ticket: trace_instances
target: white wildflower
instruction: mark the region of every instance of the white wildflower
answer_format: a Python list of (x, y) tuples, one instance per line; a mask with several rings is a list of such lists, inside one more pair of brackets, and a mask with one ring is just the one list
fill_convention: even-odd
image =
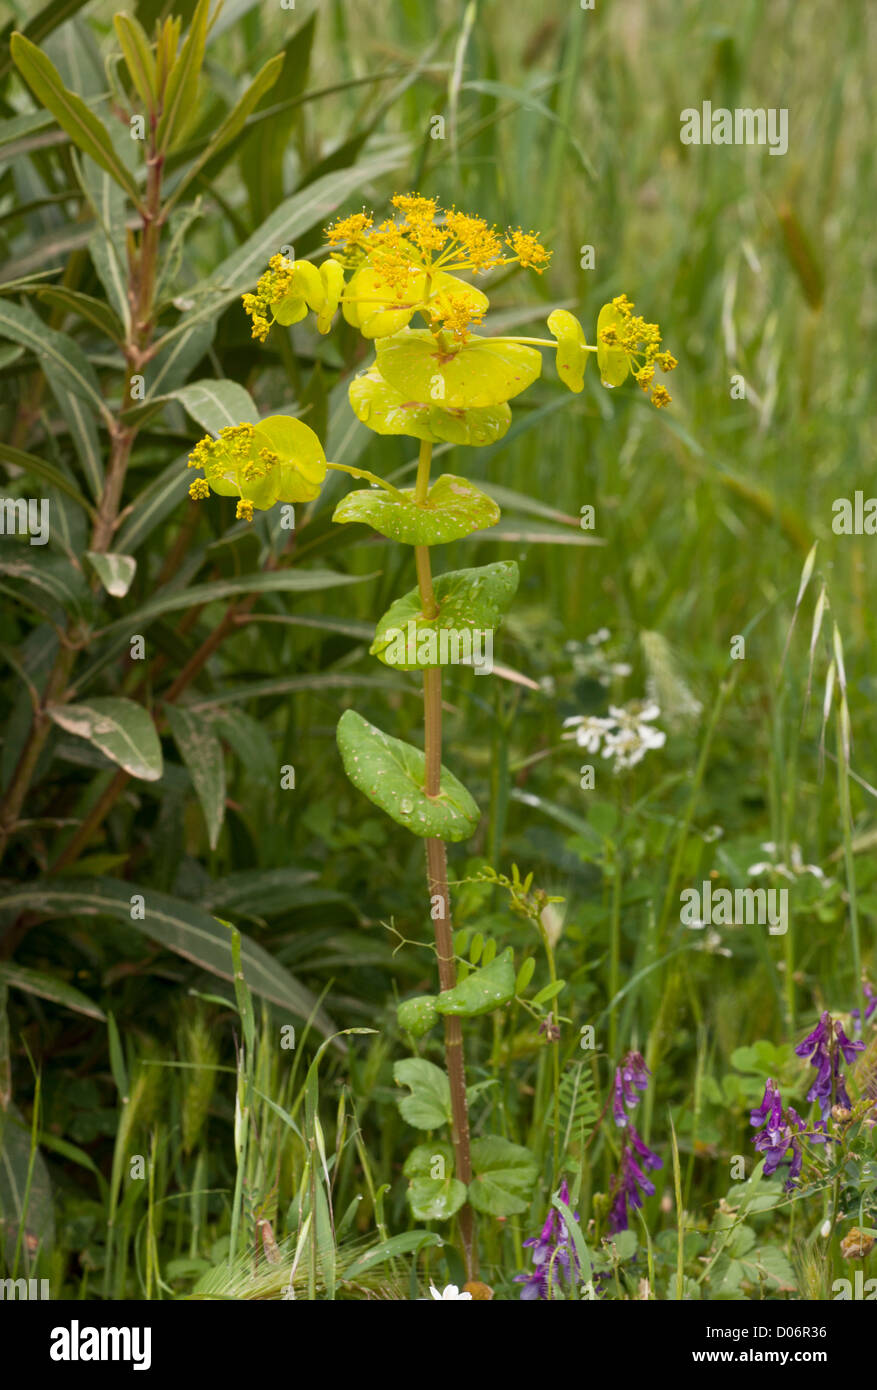
[(616, 772), (631, 768), (640, 762), (648, 751), (660, 748), (666, 743), (666, 733), (653, 727), (653, 721), (660, 716), (660, 709), (654, 701), (633, 701), (622, 707), (609, 706), (609, 717), (582, 716), (565, 719), (564, 726), (575, 730), (562, 736), (576, 739), (577, 743), (591, 753), (602, 752), (603, 757), (612, 760)]
[(451, 1284), (446, 1286), (441, 1292), (432, 1284), (430, 1284), (430, 1292), (433, 1299), (440, 1301), (459, 1301), (472, 1300), (472, 1294), (468, 1292), (460, 1292), (457, 1286)]

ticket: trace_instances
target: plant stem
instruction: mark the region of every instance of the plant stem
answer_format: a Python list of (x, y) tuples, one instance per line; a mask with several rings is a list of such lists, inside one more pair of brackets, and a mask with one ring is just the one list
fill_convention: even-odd
[[(425, 840), (428, 890), (435, 935), (440, 991), (452, 990), (456, 983), (446, 849), (443, 839), (430, 837)], [(444, 1020), (444, 1036), (446, 1067), (450, 1089), (456, 1178), (468, 1188), (472, 1177), (462, 1024), (460, 1018), (447, 1015)], [(442, 734), (441, 667), (424, 670), (425, 766), (425, 792), (428, 797), (438, 797), (440, 790)], [(427, 618), (435, 617), (439, 611), (433, 588), (428, 546), (416, 546), (415, 560), (423, 614)], [(467, 1279), (472, 1280), (479, 1272), (472, 1208), (466, 1203), (459, 1212), (459, 1228), (463, 1244)], [(432, 445), (424, 440), (421, 444), (414, 500), (424, 502), (428, 492)]]

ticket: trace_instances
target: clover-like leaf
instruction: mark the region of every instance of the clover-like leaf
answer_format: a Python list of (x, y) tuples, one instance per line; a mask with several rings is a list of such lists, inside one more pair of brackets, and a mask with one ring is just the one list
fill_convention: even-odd
[(538, 1166), (532, 1152), (526, 1148), (499, 1137), (488, 1137), (474, 1140), (471, 1147), (473, 1177), (468, 1193), (470, 1203), (477, 1210), (491, 1215), (506, 1216), (520, 1213), (526, 1210), (530, 1194), (538, 1172)]
[(447, 572), (434, 579), (434, 593), (439, 606), (438, 615), (432, 619), (424, 618), (419, 590), (414, 589), (395, 601), (379, 621), (370, 651), (386, 665), (403, 670), (422, 669), (451, 664), (472, 664), (473, 658), (483, 650), (484, 634), (496, 630), (512, 601), (518, 586), (519, 572), (515, 561), (502, 561), (475, 568)]
[(419, 1220), (449, 1220), (466, 1201), (467, 1190), (465, 1184), (454, 1177), (454, 1160), (451, 1146), (445, 1143), (433, 1143), (416, 1147), (408, 1157), (402, 1171), (410, 1180), (407, 1197), (413, 1216)]
[(500, 518), (500, 510), (496, 503), (464, 478), (443, 474), (430, 488), (425, 503), (416, 503), (414, 489), (404, 490), (404, 503), (382, 489), (361, 489), (351, 492), (338, 504), (333, 515), (335, 523), (362, 522), (386, 537), (411, 546), (445, 544), (496, 524)]
[(515, 996), (515, 974), (512, 949), (508, 948), (503, 954), (488, 965), (474, 971), (452, 989), (441, 993), (436, 999), (434, 1005), (436, 1012), (445, 1015), (472, 1017), (491, 1012), (496, 1008), (509, 1002)]
[(439, 794), (433, 798), (425, 793), (425, 757), (422, 751), (384, 733), (352, 710), (346, 710), (339, 721), (336, 736), (346, 774), (353, 784), (395, 821), (421, 838), (433, 837), (455, 842), (468, 838), (474, 832), (480, 817), (477, 805), (465, 787), (442, 765)]
[(606, 329), (614, 329), (620, 333), (626, 329), (623, 317), (615, 305), (610, 302), (601, 308), (597, 322), (597, 359), (601, 377), (601, 382), (604, 387), (614, 387), (622, 384), (628, 375), (630, 368), (627, 354), (620, 348), (609, 346), (602, 341), (601, 333)]
[(429, 330), (407, 330), (377, 341), (378, 366), (382, 377), (410, 400), (436, 404), (453, 409), (498, 405), (515, 397), (540, 376), (541, 357), (538, 351), (525, 345), (472, 336), (464, 344), (451, 343), (445, 351)]
[(511, 422), (511, 409), (505, 402), (490, 406), (451, 409), (443, 406), (407, 399), (404, 393), (384, 380), (374, 365), (367, 373), (354, 379), (348, 390), (350, 403), (359, 420), (376, 433), (384, 435), (405, 435), (434, 443), (443, 442), (480, 447), (493, 443), (506, 433)]
[(434, 1129), (451, 1122), (450, 1086), (446, 1073), (436, 1065), (423, 1058), (407, 1058), (394, 1063), (393, 1076), (397, 1084), (409, 1087), (409, 1094), (399, 1098), (397, 1102), (402, 1117), (415, 1128)]
[(552, 312), (547, 319), (547, 325), (553, 336), (557, 339), (556, 367), (559, 378), (575, 393), (579, 393), (583, 390), (584, 374), (589, 355), (583, 328), (575, 316), (565, 310), (559, 309)]
[(435, 995), (420, 995), (401, 1002), (397, 1007), (397, 1018), (399, 1026), (418, 1038), (424, 1036), (435, 1024), (438, 1018)]

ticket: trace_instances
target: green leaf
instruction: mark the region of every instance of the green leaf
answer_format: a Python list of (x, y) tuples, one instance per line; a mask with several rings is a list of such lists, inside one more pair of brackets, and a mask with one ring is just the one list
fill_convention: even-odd
[(283, 54), (278, 54), (262, 67), (253, 81), (226, 116), (202, 153), (181, 178), (168, 202), (168, 209), (175, 204), (183, 192), (215, 155), (241, 132), (248, 118), (261, 99), (275, 85), (283, 63)]
[(14, 1104), (9, 1103), (5, 1110), (0, 1106), (0, 1210), (3, 1214), (3, 1222), (0, 1228), (5, 1259), (4, 1274), (12, 1264), (20, 1231), (22, 1231), (20, 1275), (33, 1275), (36, 1269), (36, 1259), (39, 1254), (45, 1259), (51, 1253), (55, 1237), (54, 1206), (51, 1182), (46, 1164), (39, 1149), (31, 1149), (32, 1125), (26, 1122)]
[(165, 713), (178, 749), (189, 772), (205, 816), (211, 851), (216, 849), (225, 813), (226, 794), (224, 758), (220, 741), (204, 718), (184, 708), (168, 704), (165, 708)]
[(499, 1137), (488, 1137), (474, 1140), (471, 1147), (473, 1179), (469, 1186), (469, 1201), (476, 1210), (490, 1215), (505, 1216), (523, 1213), (527, 1208), (532, 1188), (538, 1173), (538, 1166), (531, 1150)]
[(348, 1281), (360, 1278), (363, 1274), (391, 1259), (416, 1253), (422, 1248), (440, 1246), (442, 1241), (438, 1233), (419, 1230), (412, 1230), (393, 1237), (357, 1258), (347, 1270), (343, 1278)]
[(189, 414), (206, 430), (215, 437), (221, 429), (243, 423), (257, 423), (259, 418), (258, 410), (248, 392), (236, 382), (220, 378), (198, 380), (169, 393), (167, 398), (179, 400)]
[[(197, 905), (135, 883), (99, 878), (84, 881), (59, 879), (24, 885), (4, 884), (3, 910), (17, 911), (33, 910), (45, 916), (109, 917), (125, 923), (203, 969), (227, 981), (234, 981), (229, 930)], [(304, 1020), (312, 1018), (313, 1027), (326, 1037), (337, 1031), (331, 1019), (318, 1005), (317, 999), (280, 962), (259, 945), (242, 934), (242, 957), (246, 982), (252, 992)], [(142, 916), (131, 910), (142, 899)]]
[(556, 357), (556, 366), (559, 377), (574, 393), (580, 393), (583, 389), (585, 369), (590, 355), (586, 349), (586, 338), (580, 323), (572, 314), (565, 310), (558, 309), (552, 312), (547, 319), (547, 326), (558, 342)]
[(106, 592), (113, 597), (122, 598), (127, 594), (136, 572), (137, 561), (129, 555), (112, 552), (104, 553), (86, 551), (85, 556), (89, 561), (97, 574)]
[(138, 631), (156, 618), (166, 613), (226, 599), (242, 594), (257, 594), (273, 592), (311, 592), (363, 582), (372, 576), (346, 575), (331, 571), (298, 569), (258, 572), (173, 590), (169, 593), (160, 592), (151, 602), (102, 629), (102, 636), (114, 635), (121, 631)]
[(459, 781), (445, 768), (441, 767), (440, 790), (438, 797), (429, 798), (423, 789), (425, 780), (425, 756), (421, 751), (384, 733), (349, 708), (341, 717), (337, 730), (338, 745), (347, 777), (366, 797), (381, 808), (396, 822), (422, 838), (433, 837), (455, 842), (468, 838), (474, 832), (480, 817), (476, 803)]
[[(467, 1190), (465, 1185), (454, 1177), (454, 1158), (451, 1146), (443, 1142), (417, 1146), (408, 1157), (402, 1171), (410, 1180), (407, 1197), (413, 1216), (421, 1220), (449, 1220), (466, 1201)], [(443, 1174), (442, 1178), (431, 1176), (437, 1167)]]
[(96, 411), (110, 418), (102, 397), (98, 380), (93, 368), (74, 340), (65, 334), (49, 328), (40, 318), (27, 308), (4, 301), (0, 305), (0, 336), (11, 339), (30, 349), (48, 375), (53, 372), (69, 391), (92, 406)]
[(465, 479), (446, 474), (438, 478), (430, 488), (425, 503), (416, 503), (414, 489), (403, 490), (405, 502), (401, 503), (382, 489), (362, 489), (351, 492), (336, 507), (332, 520), (338, 523), (362, 522), (380, 534), (406, 545), (432, 545), (445, 544), (496, 524), (500, 517), (500, 509), (494, 501)]
[(517, 975), (515, 983), (515, 994), (520, 997), (528, 987), (532, 979), (535, 972), (536, 962), (535, 957), (528, 957), (523, 962)]
[(475, 970), (452, 989), (439, 994), (435, 1002), (435, 1012), (445, 1015), (473, 1017), (488, 1013), (512, 1000), (515, 994), (515, 974), (512, 948), (508, 948), (503, 954), (487, 966)]
[(397, 1018), (399, 1026), (418, 1038), (424, 1036), (434, 1025), (437, 1020), (436, 999), (431, 995), (422, 995), (413, 997), (400, 1003), (397, 1007)]
[(69, 612), (78, 610), (88, 593), (80, 570), (74, 568), (69, 561), (60, 556), (47, 554), (40, 548), (18, 546), (0, 559), (0, 573), (31, 585), (42, 595), (46, 595), (53, 601)]
[(52, 463), (0, 441), (0, 460), (39, 478), (70, 497), (92, 517), (96, 515), (94, 507), (67, 476)]
[(0, 962), (0, 986), (7, 985), (50, 1001), (71, 1010), (102, 1022), (106, 1019), (102, 1010), (80, 991), (56, 976), (8, 962)]
[(443, 354), (430, 330), (405, 330), (391, 337), (377, 340), (377, 365), (383, 378), (409, 399), (456, 409), (495, 406), (518, 395), (537, 379), (541, 372), (542, 358), (537, 350), (517, 343), (497, 342), (474, 335), (464, 344)]
[(395, 601), (379, 621), (370, 651), (385, 664), (399, 670), (411, 670), (460, 663), (463, 658), (471, 665), (477, 645), (471, 634), (492, 632), (498, 627), (517, 590), (520, 572), (515, 561), (502, 561), (476, 568), (447, 572), (434, 579), (434, 590), (440, 611), (435, 619), (424, 619), (419, 590), (415, 589)]
[(602, 342), (601, 334), (604, 329), (614, 328), (622, 332), (624, 328), (624, 318), (612, 303), (607, 303), (600, 311), (597, 322), (597, 359), (601, 377), (601, 382), (604, 387), (615, 387), (623, 383), (628, 375), (630, 369), (627, 355), (622, 349), (608, 346)]
[(87, 703), (47, 706), (47, 712), (54, 722), (65, 731), (87, 740), (132, 776), (147, 781), (159, 780), (163, 768), (160, 742), (151, 716), (143, 707), (128, 699), (113, 697), (98, 697)]
[(437, 404), (423, 403), (409, 399), (404, 393), (384, 380), (376, 367), (354, 379), (349, 386), (349, 401), (358, 419), (374, 432), (383, 435), (408, 435), (431, 443), (444, 442), (479, 447), (491, 444), (504, 436), (511, 424), (511, 409), (505, 402), (485, 407), (453, 410)]
[(51, 113), (77, 146), (111, 176), (129, 195), (134, 203), (140, 207), (140, 192), (133, 176), (115, 152), (109, 134), (100, 121), (80, 98), (65, 87), (55, 66), (43, 52), (20, 33), (13, 33), (11, 40), (11, 53), (16, 65), (39, 101)]
[(113, 16), (113, 23), (131, 80), (147, 111), (154, 110), (157, 95), (155, 59), (147, 36), (136, 17), (118, 13)]
[(123, 343), (125, 332), (124, 327), (113, 309), (103, 301), (65, 286), (38, 286), (36, 290), (37, 297), (50, 305), (75, 314), (96, 326), (104, 336), (117, 343)]
[(408, 1058), (395, 1063), (393, 1069), (394, 1079), (398, 1085), (409, 1087), (409, 1094), (397, 1100), (398, 1107), (403, 1118), (415, 1128), (431, 1130), (451, 1122), (451, 1105), (449, 1081), (444, 1071), (424, 1058)]
[(161, 151), (168, 151), (182, 137), (196, 110), (199, 80), (203, 63), (210, 0), (199, 0), (184, 43), (169, 75), (163, 99), (161, 116), (156, 133), (156, 144)]
[(345, 199), (358, 188), (401, 164), (407, 156), (407, 146), (395, 145), (362, 159), (356, 166), (329, 173), (283, 201), (252, 235), (220, 264), (195, 298), (195, 306), (158, 341), (159, 356), (173, 345), (196, 339), (206, 323), (211, 337), (213, 322), (224, 308), (253, 286), (269, 260), (285, 243), (294, 244), (295, 238), (326, 222)]
[(635, 1231), (628, 1229), (617, 1232), (610, 1238), (610, 1253), (614, 1254), (614, 1258), (617, 1263), (622, 1263), (634, 1257), (639, 1247), (639, 1242)]

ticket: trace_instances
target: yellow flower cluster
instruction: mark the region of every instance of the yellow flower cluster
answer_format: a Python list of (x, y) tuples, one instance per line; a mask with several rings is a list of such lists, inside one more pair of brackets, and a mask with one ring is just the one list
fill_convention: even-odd
[(653, 385), (656, 366), (668, 373), (678, 365), (677, 360), (670, 352), (661, 348), (662, 337), (659, 325), (648, 322), (633, 313), (635, 305), (623, 294), (611, 300), (619, 322), (601, 329), (599, 337), (604, 346), (620, 350), (626, 354), (634, 378), (643, 390), (647, 392), (651, 386), (651, 400), (657, 409), (669, 405), (672, 399), (664, 385)]
[(551, 257), (532, 232), (511, 231), (504, 244), (499, 233), (482, 218), (440, 208), (436, 199), (414, 194), (397, 194), (391, 200), (398, 217), (377, 225), (364, 213), (351, 215), (326, 229), (326, 236), (338, 259), (355, 273), (343, 298), (353, 311), (345, 315), (360, 327), (371, 317), (370, 338), (399, 330), (398, 314), (421, 311), (435, 334), (445, 330), (459, 342), (466, 341), (470, 327), (480, 324), (487, 306), (486, 297), (455, 277), (454, 272), (467, 271), (477, 275), (495, 267), (517, 263), (541, 271)]
[[(212, 490), (228, 495), (246, 486), (248, 491), (264, 481), (279, 462), (279, 454), (264, 446), (258, 447), (255, 427), (248, 422), (224, 428), (215, 439), (207, 434), (194, 447), (189, 457), (187, 466), (201, 469), (206, 476), (193, 481), (189, 488), (189, 496), (194, 500), (205, 500)], [(252, 520), (255, 502), (241, 495), (237, 504), (236, 519)]]
[(242, 296), (243, 309), (252, 318), (252, 337), (264, 342), (273, 320), (286, 325), (295, 323), (306, 317), (309, 309), (317, 312), (317, 329), (324, 334), (328, 332), (343, 289), (343, 269), (335, 260), (329, 259), (319, 269), (306, 260), (295, 261), (278, 254), (271, 258), (268, 268), (258, 280), (255, 294), (248, 293)]

